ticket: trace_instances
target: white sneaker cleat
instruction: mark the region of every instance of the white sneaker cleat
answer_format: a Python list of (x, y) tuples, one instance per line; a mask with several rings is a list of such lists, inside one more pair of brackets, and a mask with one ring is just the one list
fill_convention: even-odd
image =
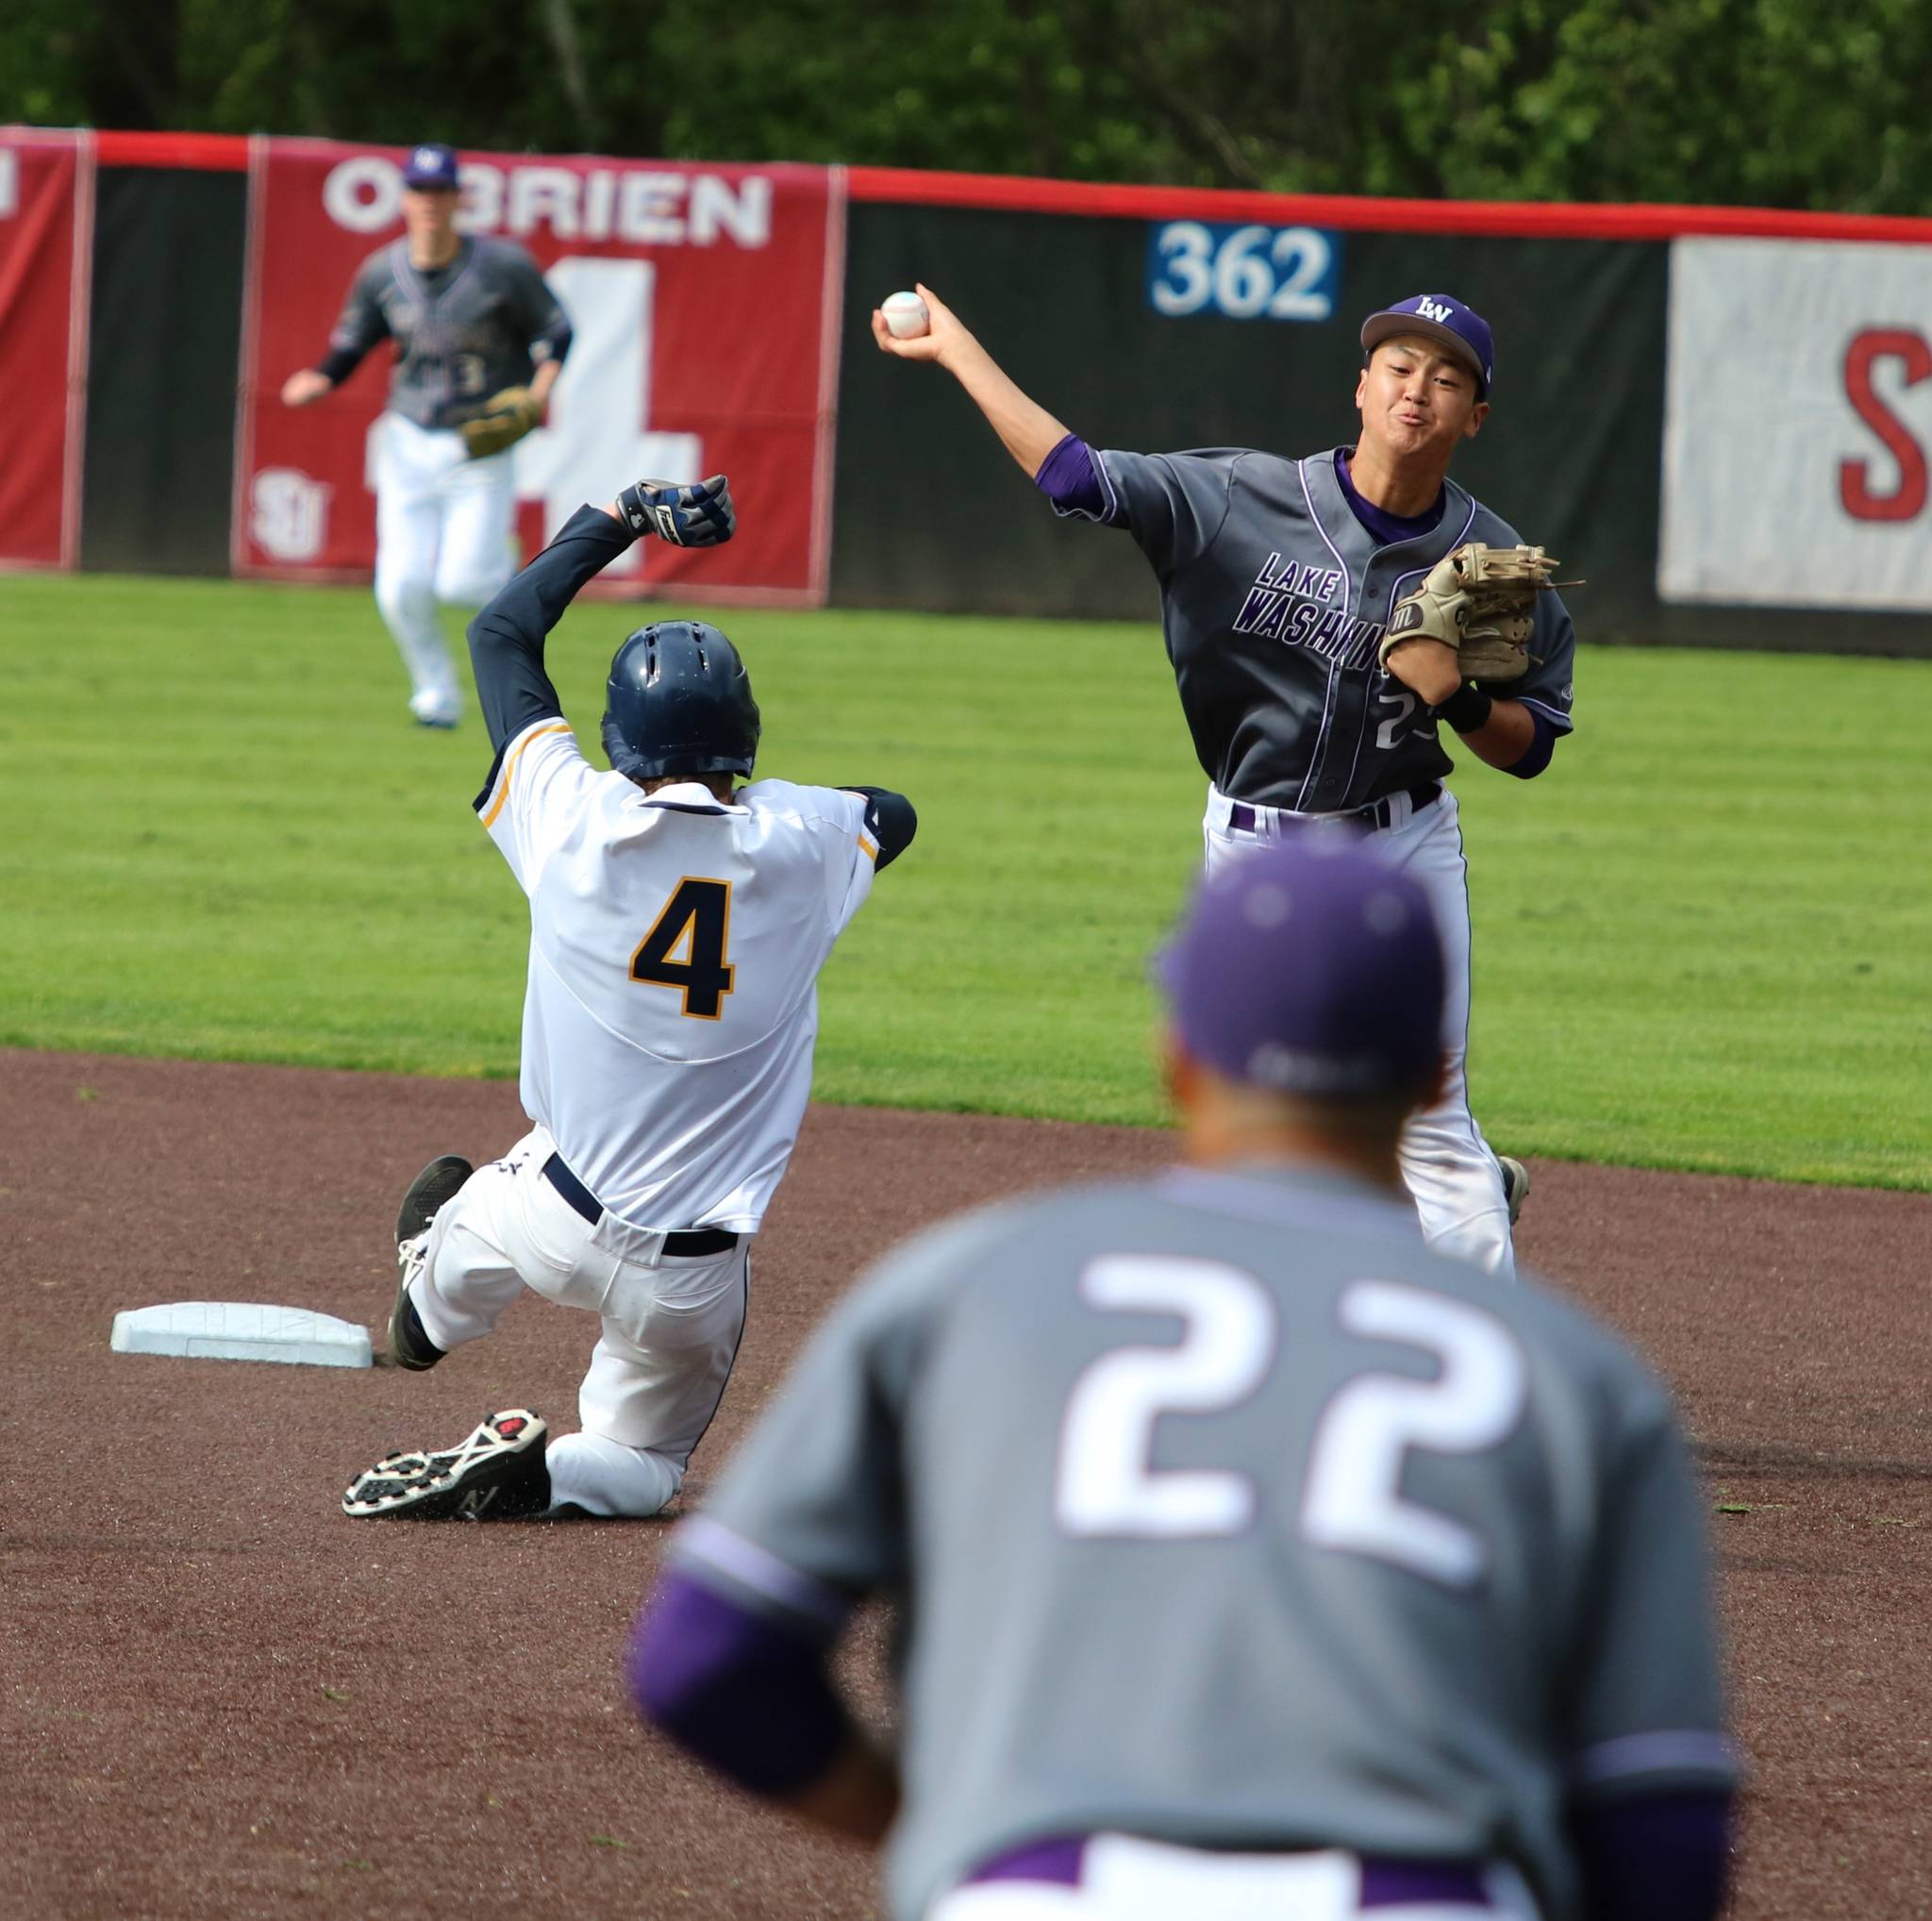
[(547, 1428), (543, 1419), (521, 1408), (490, 1414), (466, 1440), (451, 1450), (426, 1454), (402, 1452), (390, 1455), (356, 1478), (342, 1496), (342, 1512), (353, 1517), (398, 1517), (421, 1519), (523, 1519), (541, 1514), (551, 1504), (551, 1485), (545, 1459)]

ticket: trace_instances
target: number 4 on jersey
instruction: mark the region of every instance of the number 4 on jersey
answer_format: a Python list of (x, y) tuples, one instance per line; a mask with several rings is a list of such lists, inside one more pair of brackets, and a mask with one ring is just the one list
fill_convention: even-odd
[(638, 982), (680, 990), (684, 1016), (716, 1021), (722, 1014), (724, 997), (733, 991), (735, 970), (725, 960), (729, 930), (731, 883), (715, 879), (687, 877), (682, 879), (631, 960), (629, 977)]

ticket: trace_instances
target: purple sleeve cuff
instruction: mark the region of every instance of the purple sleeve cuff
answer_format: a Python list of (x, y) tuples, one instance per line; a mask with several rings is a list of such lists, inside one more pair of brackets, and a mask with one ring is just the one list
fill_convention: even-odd
[(1583, 1875), (1590, 1921), (1714, 1921), (1724, 1902), (1728, 1871), (1732, 1797), (1728, 1793), (1705, 1790), (1648, 1796), (1587, 1807), (1573, 1816), (1573, 1834)]
[(734, 1601), (688, 1573), (668, 1571), (636, 1621), (625, 1669), (631, 1696), (639, 1713), (704, 1762), (755, 1795), (782, 1796), (822, 1776), (850, 1737), (851, 1722), (827, 1679), (821, 1647), (801, 1631)]
[(1036, 484), (1050, 500), (1058, 512), (1111, 524), (1119, 516), (1091, 449), (1076, 434), (1069, 433), (1051, 450), (1036, 474)]
[(1557, 729), (1546, 716), (1532, 707), (1526, 709), (1531, 717), (1534, 730), (1533, 741), (1521, 757), (1505, 771), (1516, 777), (1526, 779), (1534, 777), (1546, 769), (1553, 757)]

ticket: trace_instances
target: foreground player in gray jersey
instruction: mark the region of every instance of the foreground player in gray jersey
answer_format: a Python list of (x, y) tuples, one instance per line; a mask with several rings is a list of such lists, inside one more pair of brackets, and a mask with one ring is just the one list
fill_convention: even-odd
[[(639, 1623), (630, 1672), (643, 1712), (740, 1783), (848, 1833), (890, 1837), (890, 1910), (903, 1921), (1347, 1921), (1398, 1909), (1403, 1920), (1707, 1921), (1721, 1904), (1734, 1757), (1724, 1728), (1699, 1492), (1664, 1389), (1621, 1343), (1539, 1286), (1509, 1287), (1423, 1243), (1396, 1167), (1403, 1119), (1436, 1092), (1443, 961), (1424, 890), (1354, 844), (1268, 849), (1208, 881), (1163, 969), (1174, 1004), (1171, 1077), (1187, 1124), (1185, 1170), (1003, 1205), (943, 1225), (889, 1257), (833, 1315), (700, 1514), (678, 1530), (674, 1565)], [(825, 1659), (857, 1599), (879, 1591), (899, 1598), (903, 1637), (902, 1752), (889, 1760), (859, 1738), (826, 1680)]]
[[(412, 681), (410, 711), (421, 726), (452, 727), (461, 712), (458, 682), (439, 624), (439, 603), (476, 608), (491, 598), (514, 572), (515, 441), (541, 422), (573, 338), (569, 320), (528, 254), (514, 242), (458, 234), (458, 162), (452, 148), (433, 143), (414, 149), (404, 171), (406, 235), (372, 254), (357, 272), (322, 360), (289, 376), (281, 396), (289, 407), (309, 406), (338, 387), (382, 340), (396, 344), (388, 405), (376, 430), (375, 465), (377, 515), (376, 600)], [(478, 420), (498, 400), (486, 431)]]
[(1443, 929), (1450, 971), (1443, 1036), (1451, 1063), (1441, 1096), (1405, 1133), (1402, 1171), (1430, 1241), (1507, 1275), (1513, 1265), (1510, 1228), (1528, 1183), (1525, 1171), (1492, 1155), (1471, 1115), (1463, 1070), (1469, 1011), (1469, 918), (1462, 846), (1443, 729), (1454, 730), (1481, 760), (1524, 778), (1541, 773), (1571, 720), (1574, 630), (1558, 596), (1541, 594), (1528, 672), (1501, 697), (1460, 684), (1454, 650), (1429, 640), (1406, 643), (1377, 664), (1392, 610), (1444, 557), (1470, 541), (1513, 547), (1520, 536), (1445, 476), (1453, 453), (1484, 426), (1495, 372), (1491, 328), (1465, 305), (1444, 294), (1408, 298), (1363, 322), (1357, 443), (1293, 459), (1241, 448), (1161, 455), (1093, 450), (1013, 384), (941, 300), (922, 286), (932, 326), (924, 337), (894, 339), (876, 311), (873, 329), (882, 351), (950, 370), (1059, 512), (1126, 528), (1160, 576), (1165, 639), (1197, 755), (1210, 781), (1204, 828), (1208, 865), (1317, 822), (1366, 827), (1386, 858), (1424, 881)]

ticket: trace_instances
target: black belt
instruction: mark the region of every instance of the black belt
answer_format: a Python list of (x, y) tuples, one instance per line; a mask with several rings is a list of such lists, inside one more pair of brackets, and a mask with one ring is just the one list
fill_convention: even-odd
[[(598, 1223), (606, 1210), (562, 1160), (560, 1154), (553, 1153), (541, 1169), (543, 1176), (577, 1213), (593, 1226)], [(662, 1253), (677, 1258), (724, 1253), (737, 1245), (738, 1234), (716, 1228), (670, 1232), (664, 1236)]]
[[(1358, 822), (1380, 829), (1391, 826), (1392, 801), (1396, 796), (1391, 795), (1351, 811), (1315, 816), (1320, 820)], [(1430, 805), (1441, 796), (1442, 789), (1440, 782), (1428, 781), (1405, 790), (1413, 813)], [(1229, 825), (1234, 831), (1255, 832), (1257, 823), (1257, 809), (1246, 803), (1231, 802)]]

